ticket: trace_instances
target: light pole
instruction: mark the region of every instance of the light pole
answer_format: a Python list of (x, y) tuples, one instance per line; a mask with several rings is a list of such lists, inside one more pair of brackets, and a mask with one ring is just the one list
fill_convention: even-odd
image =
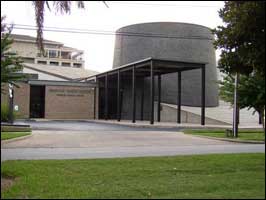
[(233, 135), (236, 139), (238, 136), (238, 116), (239, 118), (238, 113), (238, 90), (237, 92), (238, 86), (239, 76), (237, 72), (236, 71), (235, 80), (234, 96), (234, 102), (233, 117)]
[(9, 106), (8, 121), (9, 123), (13, 124), (14, 120), (13, 115), (13, 102), (14, 96), (13, 85), (11, 84), (9, 84)]

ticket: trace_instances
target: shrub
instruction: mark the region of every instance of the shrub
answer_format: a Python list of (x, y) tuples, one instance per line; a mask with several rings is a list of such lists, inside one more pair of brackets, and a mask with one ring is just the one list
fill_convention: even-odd
[[(1, 103), (1, 122), (6, 122), (8, 121), (9, 107), (7, 103)], [(17, 116), (17, 113), (14, 111), (12, 112), (13, 118), (14, 120)]]

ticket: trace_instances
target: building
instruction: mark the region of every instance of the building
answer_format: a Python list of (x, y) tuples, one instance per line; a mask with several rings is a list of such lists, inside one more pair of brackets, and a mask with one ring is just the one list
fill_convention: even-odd
[(84, 68), (83, 51), (70, 47), (66, 47), (62, 43), (49, 40), (43, 40), (44, 48), (44, 55), (39, 51), (36, 44), (36, 39), (37, 38), (25, 35), (11, 34), (11, 37), (14, 41), (11, 48), (11, 51), (22, 57), (25, 63), (30, 63), (46, 65), (58, 66), (71, 67), (80, 68)]
[[(97, 74), (98, 72), (84, 69), (84, 61), (82, 57), (83, 51), (71, 47), (67, 47), (58, 42), (48, 40), (44, 40), (44, 45), (45, 53), (43, 56), (39, 51), (36, 44), (36, 38), (29, 36), (12, 34), (13, 42), (10, 51), (16, 53), (23, 59), (24, 63), (23, 73), (30, 75), (27, 79), (18, 83), (19, 88), (14, 87), (14, 94), (13, 105), (19, 118), (37, 118), (60, 119), (81, 119), (94, 118), (96, 109), (95, 94), (95, 84), (86, 83), (82, 83), (77, 80), (85, 77)], [(10, 102), (7, 95), (1, 95), (1, 103)]]
[[(166, 22), (156, 22), (131, 25), (117, 29), (114, 53), (113, 69), (107, 72), (101, 73), (87, 79), (89, 81), (96, 80), (99, 87), (99, 119), (125, 119), (134, 121), (137, 120), (150, 120), (152, 124), (154, 120), (163, 121), (172, 121), (198, 123), (204, 124), (205, 114), (205, 107), (213, 107), (218, 106), (218, 93), (217, 72), (215, 54), (215, 50), (213, 44), (213, 36), (210, 29), (200, 25), (184, 23)], [(201, 115), (189, 115), (181, 111), (181, 106), (187, 106), (202, 107)], [(163, 105), (165, 103), (178, 105), (177, 113), (169, 112)], [(208, 122), (214, 123), (214, 120), (209, 120)]]
[[(82, 51), (67, 47), (57, 42), (45, 40), (45, 56), (39, 54), (33, 37), (12, 35), (15, 41), (12, 50), (22, 56), (25, 62), (24, 73), (37, 75), (20, 84), (21, 88), (14, 88), (14, 108), (18, 108), (21, 118), (73, 119), (98, 119), (133, 120), (149, 120), (152, 125), (156, 121), (162, 121), (182, 123), (214, 124), (227, 125), (231, 123), (232, 111), (229, 105), (219, 106), (217, 74), (215, 51), (213, 44), (213, 36), (209, 28), (194, 24), (167, 22), (156, 22), (131, 25), (118, 29), (116, 35), (113, 64), (113, 69), (100, 73), (84, 69), (84, 62), (82, 58)], [(251, 120), (250, 113), (246, 113), (244, 123), (252, 121), (256, 122), (255, 118)], [(8, 97), (2, 97), (6, 102)]]

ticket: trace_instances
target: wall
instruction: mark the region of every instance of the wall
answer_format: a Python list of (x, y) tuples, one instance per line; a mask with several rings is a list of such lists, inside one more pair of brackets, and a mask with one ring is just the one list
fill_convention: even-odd
[[(129, 63), (150, 57), (154, 58), (175, 60), (206, 63), (206, 106), (211, 107), (218, 106), (218, 94), (217, 73), (215, 51), (213, 44), (213, 36), (209, 28), (199, 25), (183, 23), (165, 22), (158, 22), (150, 23), (136, 24), (124, 27), (123, 27), (116, 32), (128, 32), (163, 35), (169, 36), (169, 38), (132, 36), (118, 35), (116, 37), (114, 53), (113, 68)], [(182, 72), (182, 92), (181, 104), (189, 106), (200, 106), (201, 102), (201, 71), (199, 69)], [(177, 82), (177, 74), (175, 73), (162, 75), (162, 102), (172, 104), (176, 104)], [(147, 82), (145, 88), (149, 88), (149, 82)], [(191, 39), (193, 37), (196, 39)]]
[(41, 80), (46, 80), (61, 81), (68, 81), (65, 79), (54, 76), (44, 73), (37, 71), (24, 67), (23, 69), (23, 73), (38, 74), (38, 79)]
[(45, 103), (45, 118), (50, 119), (94, 119), (94, 89), (92, 88), (85, 87), (63, 86), (46, 86)]
[[(30, 87), (28, 84), (24, 83), (18, 83), (16, 84), (20, 87), (14, 87), (14, 106), (18, 105), (18, 111), (16, 117), (17, 118), (29, 118), (29, 114), (30, 108), (29, 109), (30, 101)], [(7, 105), (9, 101), (8, 96), (9, 95), (8, 86), (6, 85), (4, 86), (6, 94), (1, 94), (1, 103), (7, 103)]]
[(15, 42), (11, 45), (11, 49), (9, 50), (17, 52), (18, 55), (22, 57), (28, 57), (35, 58), (37, 55), (38, 50), (37, 45), (33, 43), (23, 42), (13, 41)]
[(14, 87), (14, 106), (17, 105), (18, 105), (18, 118), (29, 118), (30, 108), (30, 85), (26, 83), (20, 83), (19, 86), (19, 88)]

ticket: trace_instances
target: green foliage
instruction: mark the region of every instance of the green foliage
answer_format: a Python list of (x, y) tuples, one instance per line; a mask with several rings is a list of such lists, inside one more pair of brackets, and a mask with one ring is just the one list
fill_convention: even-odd
[(8, 120), (8, 110), (9, 112), (8, 104), (4, 103), (1, 103), (1, 122), (7, 122)]
[[(7, 122), (8, 120), (9, 111), (9, 107), (7, 103), (1, 103), (1, 122)], [(15, 111), (12, 112), (13, 118), (13, 119), (17, 118), (17, 115)]]
[(222, 19), (225, 24), (224, 26), (219, 26), (215, 29), (213, 31), (216, 37), (214, 44), (216, 48), (221, 48), (221, 58), (219, 61), (218, 66), (222, 72), (229, 73), (239, 72), (247, 74), (254, 70), (265, 76), (265, 1), (226, 1), (224, 7), (219, 11), (219, 15)]
[[(257, 74), (251, 73), (253, 74), (245, 75), (240, 75), (239, 77), (238, 92), (239, 99), (238, 97), (238, 104), (241, 109), (246, 107), (251, 108), (253, 108), (260, 113), (261, 112), (263, 112), (265, 105), (265, 78)], [(223, 81), (220, 81), (220, 97), (224, 100), (231, 103), (233, 106), (234, 100), (234, 77), (230, 75), (226, 75), (228, 76), (225, 76)]]
[(5, 83), (9, 83), (18, 86), (13, 82), (23, 79), (24, 77), (21, 72), (22, 72), (23, 67), (21, 58), (19, 57), (14, 53), (10, 52), (10, 48), (13, 41), (10, 38), (10, 36), (12, 28), (7, 28), (3, 21), (4, 21), (5, 17), (1, 17), (1, 93), (4, 93), (4, 85)]

